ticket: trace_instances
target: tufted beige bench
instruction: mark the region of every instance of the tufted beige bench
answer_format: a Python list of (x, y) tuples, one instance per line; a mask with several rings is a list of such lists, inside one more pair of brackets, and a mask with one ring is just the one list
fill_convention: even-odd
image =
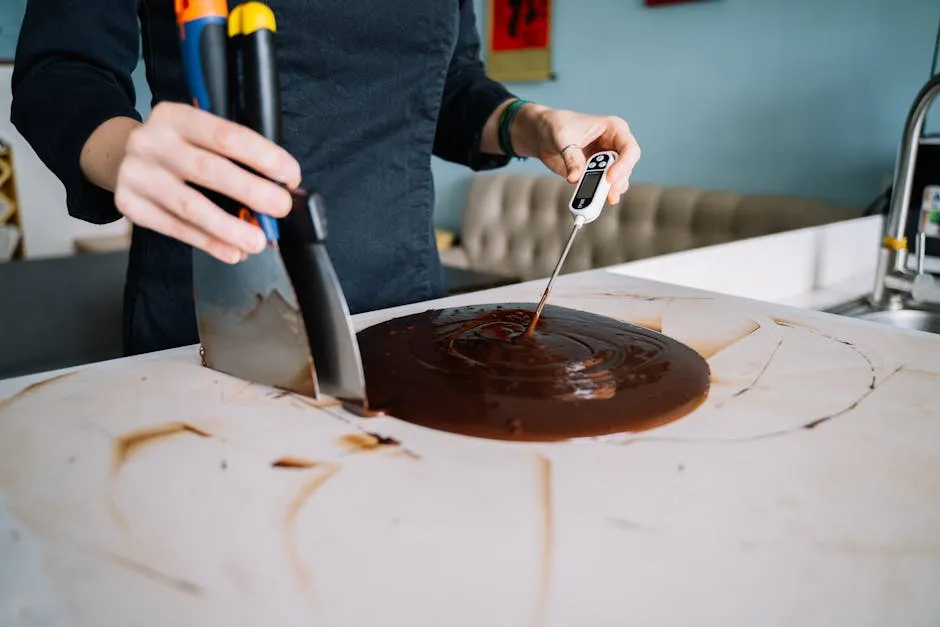
[[(584, 228), (575, 241), (562, 272), (586, 270), (689, 249), (855, 218), (862, 215), (863, 208), (834, 205), (812, 199), (766, 195), (744, 195), (734, 192), (634, 183), (616, 206), (608, 206), (599, 219)], [(567, 207), (574, 186), (554, 175), (499, 174), (483, 173), (472, 176), (465, 206), (458, 245), (441, 251), (443, 264), (527, 280), (548, 276), (554, 268), (572, 223)]]

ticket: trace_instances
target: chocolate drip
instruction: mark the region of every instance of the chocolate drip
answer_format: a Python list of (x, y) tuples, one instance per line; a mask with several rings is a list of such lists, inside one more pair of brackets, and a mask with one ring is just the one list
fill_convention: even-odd
[(525, 332), (535, 308), (529, 304), (503, 304), (433, 310), (398, 318), (365, 329), (358, 334), (371, 409), (420, 425), (461, 434), (506, 440), (547, 441), (646, 430), (675, 420), (694, 410), (707, 396), (710, 372), (706, 361), (692, 349), (661, 334), (603, 316), (555, 306), (546, 306), (531, 335)]

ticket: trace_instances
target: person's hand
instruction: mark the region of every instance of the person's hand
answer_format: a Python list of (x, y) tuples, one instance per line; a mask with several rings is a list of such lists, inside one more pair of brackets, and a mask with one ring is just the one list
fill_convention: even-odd
[[(586, 165), (586, 160), (594, 153), (607, 150), (614, 150), (619, 154), (619, 158), (606, 174), (611, 186), (607, 199), (609, 204), (616, 204), (624, 192), (628, 189), (630, 176), (641, 155), (640, 148), (627, 123), (619, 117), (591, 115), (527, 104), (518, 112), (520, 143), (529, 154), (538, 158), (553, 172), (573, 183), (578, 181)], [(515, 145), (517, 135), (513, 133), (513, 140)]]
[(259, 228), (228, 213), (186, 183), (186, 181), (223, 194), (258, 212), (282, 218), (289, 212), (293, 201), (288, 190), (235, 164), (233, 160), (292, 188), (299, 185), (301, 177), (299, 164), (287, 151), (250, 129), (188, 105), (173, 103), (160, 103), (153, 110), (149, 119), (129, 134), (118, 171), (114, 192), (117, 209), (132, 222), (190, 244), (226, 262), (235, 263), (263, 250), (266, 245), (264, 234)]

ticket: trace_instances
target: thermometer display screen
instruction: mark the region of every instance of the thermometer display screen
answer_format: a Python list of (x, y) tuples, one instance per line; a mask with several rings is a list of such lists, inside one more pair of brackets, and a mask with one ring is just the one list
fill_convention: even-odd
[(575, 197), (578, 200), (590, 200), (593, 196), (603, 175), (603, 172), (588, 172), (584, 177)]

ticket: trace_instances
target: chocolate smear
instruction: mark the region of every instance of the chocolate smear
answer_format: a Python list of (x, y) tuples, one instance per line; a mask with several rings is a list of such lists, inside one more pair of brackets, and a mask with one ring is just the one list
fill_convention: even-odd
[(515, 303), (431, 310), (383, 322), (362, 330), (358, 335), (371, 410), (427, 427), (471, 436), (518, 441), (553, 441), (651, 429), (686, 416), (703, 402), (709, 390), (710, 372), (707, 362), (693, 349), (655, 331), (596, 314), (547, 305), (531, 334), (525, 334), (536, 305)]

